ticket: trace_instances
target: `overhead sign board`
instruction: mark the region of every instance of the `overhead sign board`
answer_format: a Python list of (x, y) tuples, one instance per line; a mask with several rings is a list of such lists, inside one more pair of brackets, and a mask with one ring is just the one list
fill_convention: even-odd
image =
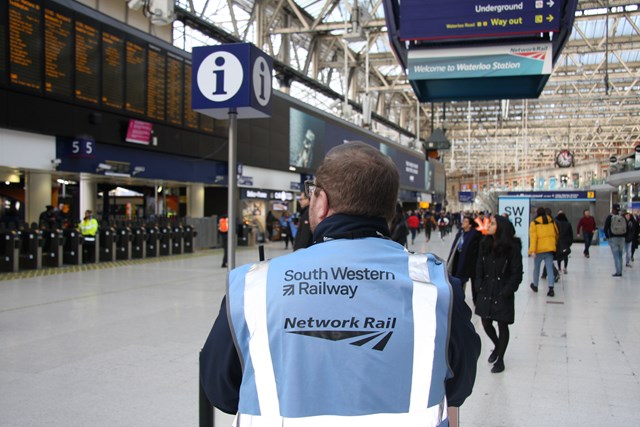
[(530, 75), (550, 75), (552, 71), (552, 47), (550, 43), (537, 43), (500, 46), (484, 46), (464, 48), (442, 49), (415, 49), (408, 52), (408, 72), (409, 80), (429, 80), (519, 76)]
[(192, 58), (193, 62), (192, 73), (192, 109), (200, 113), (219, 119), (227, 119), (230, 110), (236, 110), (238, 119), (249, 118), (265, 118), (271, 115), (272, 76), (273, 62), (270, 57), (250, 43), (237, 43), (214, 46), (197, 47), (193, 49)]
[(434, 40), (454, 38), (489, 37), (559, 31), (562, 6), (564, 0), (476, 0), (403, 0), (400, 4), (400, 12), (399, 35), (401, 40)]

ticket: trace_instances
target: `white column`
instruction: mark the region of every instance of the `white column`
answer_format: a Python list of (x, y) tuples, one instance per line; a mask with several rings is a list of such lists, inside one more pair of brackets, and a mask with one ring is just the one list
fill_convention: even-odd
[(80, 206), (80, 212), (76, 214), (78, 214), (78, 218), (82, 219), (86, 210), (90, 210), (94, 212), (94, 216), (97, 216), (96, 207), (96, 200), (97, 186), (90, 174), (81, 173), (79, 186), (80, 190), (79, 202)]
[(26, 200), (25, 213), (25, 220), (29, 225), (33, 222), (38, 223), (40, 213), (44, 211), (47, 205), (52, 205), (52, 189), (51, 174), (39, 172), (27, 172), (25, 175), (25, 196)]
[(186, 216), (192, 218), (200, 218), (204, 217), (204, 184), (190, 184), (187, 188), (187, 209)]

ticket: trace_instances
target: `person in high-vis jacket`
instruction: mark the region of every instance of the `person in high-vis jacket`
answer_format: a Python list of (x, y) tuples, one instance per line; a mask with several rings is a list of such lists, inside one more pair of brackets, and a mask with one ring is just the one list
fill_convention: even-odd
[(94, 218), (91, 210), (86, 210), (83, 221), (78, 224), (78, 228), (84, 239), (83, 242), (83, 262), (96, 262), (95, 249), (96, 241), (96, 237), (99, 228), (98, 221)]
[(480, 349), (480, 339), (470, 321), (471, 311), (465, 303), (460, 284), (452, 286), (449, 282), (444, 261), (431, 254), (414, 254), (390, 239), (387, 224), (394, 214), (399, 185), (399, 175), (392, 160), (373, 147), (359, 142), (348, 142), (330, 150), (313, 180), (305, 182), (305, 190), (310, 199), (309, 218), (315, 244), (311, 246), (271, 260), (240, 267), (230, 272), (226, 297), (200, 356), (201, 382), (209, 401), (223, 412), (236, 414), (235, 426), (329, 426), (333, 427), (374, 426), (457, 426), (458, 408), (472, 392)]

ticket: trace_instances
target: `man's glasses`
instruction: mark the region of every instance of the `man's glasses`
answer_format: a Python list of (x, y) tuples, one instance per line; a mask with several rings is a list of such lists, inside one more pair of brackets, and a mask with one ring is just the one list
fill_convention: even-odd
[(322, 188), (313, 181), (315, 180), (306, 180), (304, 183), (304, 191), (307, 198), (310, 198), (312, 194), (314, 194), (317, 188)]

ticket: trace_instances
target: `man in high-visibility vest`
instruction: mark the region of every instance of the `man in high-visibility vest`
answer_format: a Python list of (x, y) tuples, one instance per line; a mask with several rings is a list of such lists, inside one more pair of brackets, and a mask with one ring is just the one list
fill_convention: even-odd
[(80, 232), (84, 239), (83, 244), (83, 262), (95, 262), (96, 260), (95, 254), (96, 238), (99, 226), (97, 220), (93, 216), (91, 210), (86, 210), (83, 221), (78, 226)]
[(236, 413), (238, 426), (341, 427), (366, 426), (457, 426), (457, 409), (472, 392), (481, 342), (471, 323), (471, 311), (465, 302), (461, 284), (449, 284), (445, 263), (433, 254), (413, 254), (389, 238), (388, 222), (394, 216), (400, 176), (393, 161), (374, 147), (358, 141), (338, 145), (329, 151), (314, 179), (305, 182), (305, 192), (310, 200), (309, 218), (315, 245), (271, 260), (239, 267), (229, 273), (226, 298), (200, 356), (201, 382), (209, 401), (226, 413)]
[(476, 230), (480, 232), (484, 235), (486, 235), (489, 226), (490, 220), (487, 216), (486, 218), (484, 211), (480, 211), (475, 219), (476, 225), (477, 223)]
[(221, 238), (222, 243), (223, 247), (223, 258), (221, 268), (226, 268), (227, 266), (228, 239), (228, 219), (225, 215), (219, 219), (218, 224), (218, 231)]

